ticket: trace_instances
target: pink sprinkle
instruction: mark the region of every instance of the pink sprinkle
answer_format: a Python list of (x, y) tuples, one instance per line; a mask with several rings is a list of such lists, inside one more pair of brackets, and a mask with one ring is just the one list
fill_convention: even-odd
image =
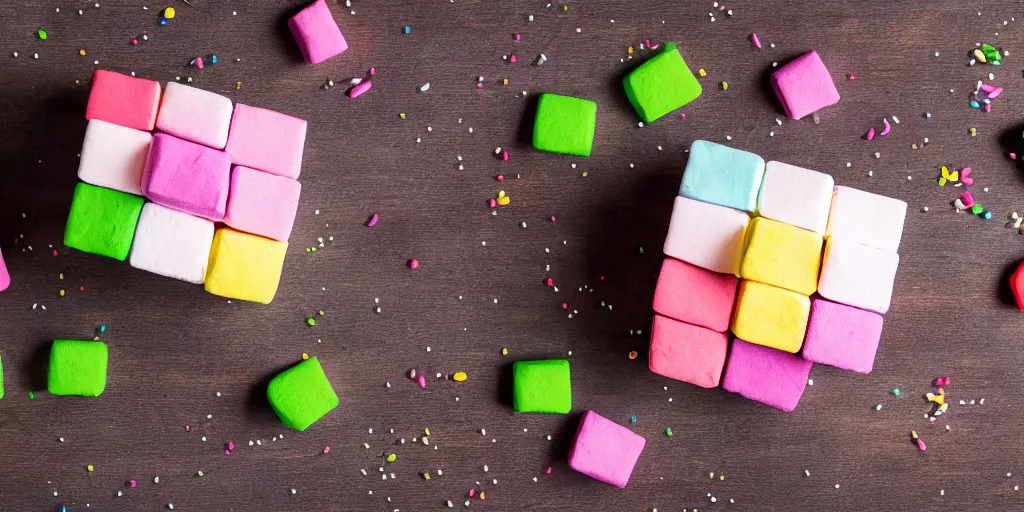
[(469, 497), (474, 497), (475, 495), (475, 489), (471, 489), (469, 492)]
[(563, 310), (567, 310), (568, 306), (568, 304), (564, 302), (561, 305), (561, 306)]
[[(495, 208), (497, 204), (495, 199), (491, 198), (490, 200), (489, 198), (489, 207), (494, 208)], [(499, 181), (501, 181), (500, 178)]]
[(129, 486), (133, 488), (136, 487), (137, 483), (135, 480), (130, 480), (129, 482)]
[(367, 226), (372, 227), (376, 225), (379, 220), (379, 216), (377, 214), (373, 214), (369, 220), (367, 224)]
[(503, 150), (502, 155), (502, 160), (504, 161), (508, 161), (509, 159), (509, 154), (507, 150)]
[(84, 286), (80, 286), (79, 289), (80, 287), (80, 291), (84, 291), (85, 290)]
[(999, 87), (994, 87), (991, 91), (987, 93), (987, 95), (989, 99), (993, 99), (997, 97), (1003, 92), (1003, 88)]
[(849, 80), (855, 80), (855, 77), (853, 73), (849, 74)]
[(228, 450), (234, 450), (235, 448), (235, 444), (234, 446), (233, 442), (229, 442), (227, 446)]
[(191, 427), (188, 425), (185, 426), (185, 431), (188, 432), (192, 431), (191, 430)]
[(986, 112), (990, 112), (991, 110), (991, 104), (989, 103), (985, 103), (983, 110)]
[(414, 258), (409, 261), (409, 268), (415, 270), (419, 268), (419, 261)]
[(374, 76), (376, 72), (375, 67), (371, 67), (369, 71), (369, 74), (372, 76)]
[(961, 198), (965, 206), (965, 207), (969, 208), (975, 206), (975, 202), (972, 195), (969, 191), (965, 191), (962, 195)]
[(58, 252), (55, 248), (55, 250), (53, 250), (53, 256), (58, 256)]
[(503, 175), (498, 175), (496, 178), (496, 180), (500, 182), (504, 181), (504, 179)]
[(134, 45), (138, 45), (138, 39), (134, 38), (131, 40), (131, 44)]
[(516, 33), (515, 35), (514, 33), (514, 40), (519, 41), (521, 38), (520, 34)]
[(973, 178), (970, 178), (970, 174), (972, 173), (972, 169), (968, 167), (960, 170), (960, 177), (962, 182), (966, 185), (972, 185), (974, 182)]
[(869, 141), (873, 140), (874, 136), (875, 136), (875, 132), (874, 128), (870, 128), (866, 135), (866, 139)]
[(548, 287), (553, 287), (554, 285), (553, 279), (549, 277), (549, 278), (546, 279), (546, 283)]
[(355, 98), (363, 94), (369, 90), (372, 86), (372, 81), (368, 80), (364, 80), (352, 88), (349, 92), (350, 98)]
[(950, 380), (951, 379), (947, 376), (945, 377), (941, 377), (936, 379), (936, 386), (944, 386), (949, 384)]
[(921, 451), (925, 451), (927, 450), (927, 446), (923, 440), (919, 436), (916, 440), (918, 446)]
[(482, 89), (484, 86), (485, 85), (481, 82), (479, 82), (476, 84), (476, 88), (478, 89)]
[(884, 128), (880, 133), (880, 135), (884, 136), (888, 134), (891, 130), (891, 126), (887, 119), (883, 118), (883, 122)]
[(203, 60), (201, 57), (194, 59), (194, 63), (199, 69), (203, 69), (204, 65)]
[(231, 452), (232, 451), (226, 450), (224, 452), (225, 457), (226, 456), (230, 456)]
[(751, 35), (751, 39), (753, 44), (756, 48), (761, 49), (762, 45), (756, 33), (752, 33)]
[(510, 63), (515, 63), (517, 62), (517, 58), (515, 54), (511, 54), (510, 59), (509, 58)]
[(323, 450), (323, 453), (326, 454), (330, 452), (331, 448), (330, 446), (325, 446)]
[(1010, 154), (1009, 152), (1009, 158), (1013, 160), (1015, 160), (1017, 157), (1016, 153), (1011, 152)]
[(548, 467), (546, 471), (546, 474), (551, 474), (552, 472), (552, 468), (550, 467)]
[(685, 114), (681, 114), (681, 119), (686, 119), (686, 115)]
[(550, 218), (551, 223), (556, 221), (556, 218), (553, 214)]
[(419, 377), (418, 375), (417, 381), (419, 385), (422, 389), (426, 389), (426, 380), (424, 376), (420, 375)]

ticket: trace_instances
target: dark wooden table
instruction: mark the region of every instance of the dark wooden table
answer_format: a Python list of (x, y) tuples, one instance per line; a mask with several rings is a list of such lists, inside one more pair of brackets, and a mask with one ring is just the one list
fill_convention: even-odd
[[(0, 339), (7, 395), (0, 403), (0, 505), (3, 510), (204, 510), (438, 510), (461, 505), (474, 488), (473, 510), (1022, 510), (1024, 411), (1020, 406), (1023, 318), (1007, 295), (1006, 275), (1024, 255), (1022, 239), (1003, 219), (1024, 204), (1022, 172), (1005, 156), (1020, 140), (1022, 33), (1013, 2), (727, 2), (731, 17), (704, 2), (578, 0), (545, 8), (545, 1), (403, 0), (330, 5), (352, 48), (318, 67), (304, 65), (283, 22), (300, 2), (169, 0), (163, 4), (12, 0), (0, 6), (0, 241), (15, 284), (0, 296)], [(690, 141), (702, 137), (775, 159), (833, 174), (835, 181), (909, 202), (896, 286), (873, 374), (865, 376), (817, 365), (798, 409), (790, 415), (718, 390), (705, 390), (657, 376), (646, 368), (647, 327), (662, 243)], [(99, 66), (166, 82), (179, 78), (242, 102), (305, 117), (310, 123), (302, 174), (303, 195), (279, 293), (270, 306), (228, 302), (195, 287), (62, 247), (62, 234), (74, 185), (90, 75)], [(706, 69), (704, 95), (678, 113), (639, 129), (619, 78), (650, 53), (640, 43), (677, 41), (691, 67)], [(565, 458), (580, 412), (588, 408), (631, 426), (649, 441), (626, 490), (618, 490), (569, 470)], [(303, 434), (285, 429), (264, 401), (265, 382), (304, 353), (319, 356), (341, 399), (341, 407)], [(540, 153), (530, 148), (529, 109), (541, 91), (579, 95), (599, 102), (595, 152), (587, 159)], [(102, 324), (111, 355), (107, 392), (99, 399), (57, 398), (44, 393), (48, 344), (55, 338), (91, 338)], [(765, 81), (773, 66), (812, 48), (820, 51), (844, 99), (820, 113), (820, 122), (786, 120)], [(567, 416), (512, 414), (508, 379), (511, 360), (569, 354), (575, 412)], [(950, 210), (958, 190), (935, 185), (940, 164), (973, 168), (975, 198), (995, 213), (991, 222)], [(1006, 91), (988, 114), (968, 108), (969, 92), (990, 72)], [(951, 376), (949, 412), (930, 426), (923, 396), (942, 375)], [(1010, 50), (1001, 67), (968, 66), (969, 52), (982, 41)], [(345, 82), (377, 67), (374, 89), (354, 101), (344, 96)], [(862, 134), (895, 114), (892, 134), (867, 143)], [(513, 200), (494, 217), (485, 203), (503, 189)], [(200, 70), (188, 66), (190, 59), (216, 53), (220, 63)], [(178, 14), (165, 28), (157, 24), (158, 11), (170, 4)], [(424, 391), (407, 377), (411, 368), (431, 376)], [(461, 370), (470, 375), (464, 384), (433, 377)], [(913, 429), (929, 443), (924, 454), (909, 439)], [(313, 328), (303, 321), (319, 309), (327, 313)], [(508, 163), (493, 157), (495, 147), (510, 149)], [(757, 32), (765, 48), (752, 49), (749, 33)], [(363, 225), (373, 212), (382, 218), (373, 229)], [(415, 439), (431, 431), (429, 447)]]

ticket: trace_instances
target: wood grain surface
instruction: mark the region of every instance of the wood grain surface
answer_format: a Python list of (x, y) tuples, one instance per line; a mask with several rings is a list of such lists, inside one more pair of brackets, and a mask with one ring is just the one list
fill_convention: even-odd
[[(1005, 278), (1024, 255), (1021, 237), (1003, 221), (1012, 210), (1024, 211), (1024, 178), (1006, 152), (1020, 151), (1023, 41), (1019, 3), (951, 0), (924, 2), (733, 1), (731, 18), (707, 1), (574, 1), (546, 6), (546, 1), (402, 0), (329, 3), (351, 49), (320, 66), (304, 65), (284, 22), (301, 2), (177, 0), (167, 2), (10, 0), (0, 3), (0, 243), (14, 282), (0, 297), (0, 342), (7, 395), (0, 403), (0, 510), (70, 510), (279, 511), (415, 511), (463, 509), (506, 511), (605, 510), (1020, 510), (1024, 426), (1021, 335), (1024, 317), (1012, 304)], [(646, 366), (647, 327), (663, 241), (689, 143), (705, 138), (834, 175), (835, 181), (909, 202), (895, 291), (872, 375), (863, 376), (816, 364), (798, 410), (789, 415), (723, 391), (701, 389), (652, 374)], [(90, 75), (99, 66), (165, 82), (179, 79), (243, 102), (309, 119), (299, 212), (278, 296), (270, 306), (229, 302), (193, 286), (63, 247), (62, 235), (76, 176)], [(650, 54), (640, 43), (677, 41), (690, 66), (707, 70), (702, 97), (678, 112), (641, 128), (621, 88), (621, 77)], [(627, 489), (615, 489), (568, 469), (565, 457), (581, 412), (588, 408), (631, 427), (648, 441)], [(267, 379), (305, 354), (318, 355), (340, 396), (341, 406), (303, 434), (278, 422), (264, 398)], [(542, 153), (530, 148), (531, 109), (541, 91), (582, 96), (599, 102), (594, 153), (586, 159)], [(92, 338), (101, 324), (110, 349), (109, 386), (98, 400), (45, 394), (47, 348), (54, 338)], [(839, 104), (821, 111), (819, 120), (787, 121), (766, 83), (773, 66), (810, 49), (819, 50), (843, 97)], [(510, 364), (517, 359), (567, 356), (572, 365), (573, 415), (516, 415), (510, 410)], [(935, 185), (941, 164), (974, 168), (974, 197), (995, 214), (990, 222), (951, 209), (959, 190)], [(967, 106), (976, 82), (991, 73), (1006, 91), (987, 114)], [(951, 376), (949, 412), (930, 425), (924, 395), (943, 374)], [(1001, 67), (968, 64), (970, 50), (985, 41), (1009, 51)], [(377, 67), (373, 90), (354, 101), (344, 95), (345, 83)], [(862, 134), (894, 115), (892, 134), (867, 142)], [(501, 189), (513, 200), (493, 216), (486, 202)], [(220, 62), (200, 71), (187, 63), (215, 52)], [(158, 12), (170, 4), (178, 13), (166, 27), (157, 25)], [(411, 368), (430, 376), (425, 391), (407, 377)], [(470, 375), (463, 384), (433, 377), (462, 370)], [(928, 441), (927, 453), (910, 442), (911, 429)], [(496, 146), (511, 151), (508, 163), (493, 157)], [(752, 31), (765, 43), (760, 51), (749, 44)], [(371, 229), (364, 222), (375, 212), (382, 220)], [(314, 328), (303, 320), (323, 309)], [(417, 440), (429, 428), (429, 447)]]

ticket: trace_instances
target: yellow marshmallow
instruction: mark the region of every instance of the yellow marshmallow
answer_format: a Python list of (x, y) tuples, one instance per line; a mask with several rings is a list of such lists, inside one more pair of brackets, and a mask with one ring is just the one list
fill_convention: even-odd
[(277, 291), (284, 259), (288, 243), (273, 240), (227, 228), (220, 228), (214, 235), (205, 282), (205, 290), (218, 296), (267, 304), (272, 301)]
[(736, 337), (745, 341), (796, 354), (802, 345), (810, 311), (810, 301), (808, 297), (788, 290), (752, 281), (742, 280), (732, 321), (731, 329)]
[(816, 292), (821, 260), (822, 237), (815, 233), (784, 223), (762, 217), (756, 217), (750, 222), (747, 233), (746, 250), (740, 268), (740, 277), (793, 291), (805, 295), (810, 295)]

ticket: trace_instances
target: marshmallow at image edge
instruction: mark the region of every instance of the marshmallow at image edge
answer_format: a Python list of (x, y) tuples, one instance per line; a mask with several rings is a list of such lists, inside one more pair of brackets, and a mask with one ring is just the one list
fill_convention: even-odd
[(715, 272), (739, 276), (739, 267), (742, 259), (745, 234), (750, 218), (746, 213), (728, 208), (677, 196), (675, 200), (670, 223), (663, 250), (666, 255)]
[(310, 64), (318, 64), (347, 50), (348, 46), (325, 0), (317, 0), (288, 20), (288, 26), (300, 49), (305, 61)]
[(290, 178), (295, 179), (299, 177), (307, 127), (306, 120), (269, 110), (236, 103), (232, 116), (231, 125), (225, 151), (230, 154), (233, 163)]
[(3, 257), (2, 252), (0, 252), (0, 292), (6, 290), (9, 286), (11, 281), (10, 276)]
[(897, 252), (901, 240), (907, 205), (903, 201), (843, 186), (836, 186), (833, 193), (830, 215), (826, 231), (826, 237), (838, 238), (845, 242), (855, 242), (886, 251)]
[(167, 82), (156, 123), (156, 128), (182, 139), (198, 143), (217, 149), (223, 149), (227, 142), (233, 107), (230, 99), (214, 93), (175, 82)]
[(93, 119), (88, 122), (80, 158), (78, 177), (87, 183), (137, 195), (142, 195), (141, 185), (143, 172), (152, 137), (150, 133), (109, 123), (98, 119)]
[(813, 50), (796, 58), (773, 73), (770, 80), (774, 91), (789, 118), (798, 119), (831, 105), (838, 103), (840, 96), (828, 71), (817, 52)]
[(823, 297), (832, 301), (885, 314), (890, 305), (894, 280), (899, 260), (898, 253), (881, 250), (861, 244), (846, 241), (836, 238), (829, 238), (825, 245), (824, 256), (818, 286), (818, 293)]
[(146, 203), (143, 208), (138, 222), (129, 260), (130, 266), (164, 276), (196, 284), (203, 284), (214, 232), (214, 222), (194, 216), (152, 203)]
[(824, 235), (827, 227), (831, 205), (834, 181), (830, 175), (776, 161), (768, 161), (758, 198), (758, 213), (765, 217)]
[(646, 443), (646, 439), (626, 428), (589, 410), (584, 413), (577, 431), (568, 459), (570, 468), (603, 482), (622, 488), (626, 486), (637, 461)]

